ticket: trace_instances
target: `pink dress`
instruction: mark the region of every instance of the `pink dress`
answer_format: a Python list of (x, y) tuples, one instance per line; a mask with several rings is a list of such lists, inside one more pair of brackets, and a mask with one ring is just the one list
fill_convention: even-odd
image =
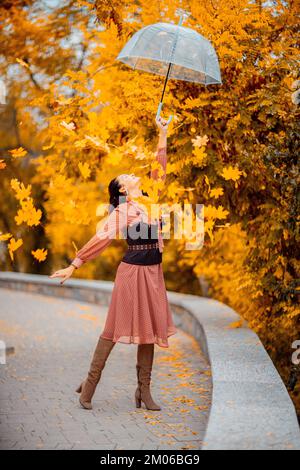
[[(121, 261), (117, 269), (113, 290), (104, 328), (100, 337), (116, 342), (140, 344), (155, 343), (162, 347), (169, 347), (168, 337), (175, 334), (177, 330), (174, 324), (168, 301), (161, 262), (154, 264), (136, 264)], [(145, 223), (149, 222), (146, 212), (132, 199), (126, 196), (126, 200), (112, 211), (102, 229), (97, 232), (77, 253), (72, 263), (78, 268), (84, 263), (94, 258), (102, 252), (123, 229), (127, 229), (140, 222)], [(165, 146), (157, 150), (157, 159), (164, 170), (163, 181), (165, 178), (166, 163), (167, 159)], [(164, 245), (159, 223), (158, 238), (159, 253), (163, 252)], [(157, 170), (151, 172), (152, 179), (158, 179)]]

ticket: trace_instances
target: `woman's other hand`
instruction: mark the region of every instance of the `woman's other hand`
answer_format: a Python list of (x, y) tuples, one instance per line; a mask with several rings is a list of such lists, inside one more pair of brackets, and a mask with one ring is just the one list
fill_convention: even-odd
[(167, 133), (168, 127), (167, 121), (168, 123), (168, 121), (160, 116), (159, 117), (159, 118), (155, 120), (158, 127), (161, 133)]
[(51, 275), (48, 277), (53, 278), (60, 277), (64, 279), (60, 282), (61, 286), (67, 279), (71, 277), (75, 268), (75, 267), (71, 265), (67, 267), (67, 268), (59, 270), (55, 272)]

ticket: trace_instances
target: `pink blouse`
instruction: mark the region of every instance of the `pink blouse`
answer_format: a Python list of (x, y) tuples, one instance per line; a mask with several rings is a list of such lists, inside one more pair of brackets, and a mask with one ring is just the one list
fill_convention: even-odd
[[(76, 256), (71, 263), (78, 268), (87, 261), (95, 258), (118, 236), (119, 236), (124, 228), (140, 221), (148, 222), (148, 215), (138, 204), (128, 196), (126, 198), (126, 202), (119, 205), (110, 213), (102, 229), (97, 231), (97, 232), (76, 254)], [(160, 164), (164, 171), (163, 176), (160, 178), (165, 182), (166, 174), (167, 156), (166, 147), (160, 147), (156, 153), (156, 159)], [(163, 252), (164, 245), (160, 225), (158, 223), (158, 235), (159, 251)], [(151, 170), (151, 176), (154, 180), (158, 180), (158, 170)]]

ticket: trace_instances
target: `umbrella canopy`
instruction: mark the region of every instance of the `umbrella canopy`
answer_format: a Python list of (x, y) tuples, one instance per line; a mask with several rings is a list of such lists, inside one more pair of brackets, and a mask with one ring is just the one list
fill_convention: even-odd
[(199, 83), (207, 85), (212, 84), (222, 84), (218, 59), (217, 55), (211, 43), (202, 35), (191, 29), (180, 25), (165, 23), (158, 23), (144, 27), (135, 33), (127, 43), (119, 54), (117, 60), (121, 61), (132, 68), (150, 72), (159, 75), (166, 76), (168, 71), (169, 64), (171, 63), (168, 79), (170, 78)]
[[(169, 78), (204, 84), (204, 85), (215, 84), (222, 84), (218, 59), (215, 51), (212, 45), (204, 36), (189, 28), (181, 26), (185, 14), (181, 14), (180, 20), (177, 25), (162, 22), (147, 26), (136, 32), (123, 48), (116, 59), (124, 63), (133, 68), (164, 76), (166, 76), (161, 99), (157, 110), (156, 119), (158, 119), (162, 108), (164, 95), (167, 82)], [(169, 117), (168, 124), (173, 116)]]

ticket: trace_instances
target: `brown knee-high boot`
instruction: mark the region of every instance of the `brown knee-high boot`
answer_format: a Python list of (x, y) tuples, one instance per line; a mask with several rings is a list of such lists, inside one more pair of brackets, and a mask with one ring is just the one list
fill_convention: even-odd
[(160, 406), (155, 403), (151, 395), (150, 390), (151, 375), (154, 355), (154, 343), (150, 344), (139, 344), (137, 350), (137, 362), (136, 367), (138, 383), (138, 386), (135, 393), (136, 407), (139, 408), (141, 407), (141, 401), (143, 401), (145, 405), (148, 410), (161, 410)]
[(97, 385), (100, 380), (102, 371), (105, 365), (107, 359), (109, 355), (115, 344), (113, 341), (106, 339), (100, 337), (97, 344), (90, 367), (87, 378), (81, 384), (76, 390), (77, 393), (81, 393), (79, 401), (83, 408), (91, 410), (92, 408), (91, 400), (94, 393)]

